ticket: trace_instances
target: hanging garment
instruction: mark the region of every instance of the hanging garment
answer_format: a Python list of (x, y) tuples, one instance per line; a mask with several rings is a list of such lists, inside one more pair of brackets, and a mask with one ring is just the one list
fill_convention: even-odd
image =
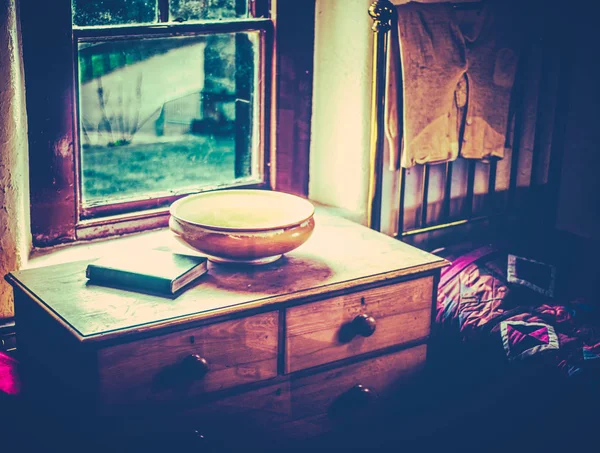
[(454, 104), (454, 91), (467, 68), (466, 51), (462, 34), (453, 18), (453, 10), (449, 4), (427, 4), (409, 3), (397, 7), (398, 17), (398, 30), (393, 30), (390, 55), (386, 104), (386, 132), (390, 145), (392, 166), (397, 160), (397, 154), (393, 153), (399, 149), (397, 124), (398, 116), (398, 88), (403, 87), (403, 149), (400, 162), (403, 167), (411, 167), (418, 164), (455, 160), (459, 151), (456, 111)]
[[(465, 158), (487, 159), (491, 157), (502, 158), (507, 137), (509, 106), (518, 60), (519, 28), (511, 23), (507, 8), (485, 7), (476, 21), (461, 29), (452, 6), (446, 3), (422, 4), (416, 2), (397, 6), (397, 30), (392, 30), (388, 66), (388, 78), (385, 119), (387, 137), (390, 148), (391, 169), (397, 168), (399, 151), (398, 110), (398, 87), (403, 87), (403, 147), (399, 162), (404, 168), (420, 164), (453, 161), (460, 154)], [(459, 147), (459, 136), (466, 107), (463, 140)]]
[(521, 42), (520, 27), (515, 23), (519, 15), (497, 3), (493, 3), (482, 10), (479, 23), (463, 33), (467, 52), (468, 103), (463, 138), (460, 151), (461, 157), (477, 159), (503, 158), (509, 130), (509, 110), (518, 62)]

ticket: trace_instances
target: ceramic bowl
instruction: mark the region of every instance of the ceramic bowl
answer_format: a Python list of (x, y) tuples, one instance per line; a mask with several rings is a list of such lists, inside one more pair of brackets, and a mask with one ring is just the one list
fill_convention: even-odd
[(178, 200), (171, 205), (169, 227), (184, 243), (216, 262), (263, 264), (272, 262), (304, 243), (310, 236), (314, 228), (314, 207), (309, 201), (296, 196), (274, 191), (260, 190), (234, 189), (191, 195)]

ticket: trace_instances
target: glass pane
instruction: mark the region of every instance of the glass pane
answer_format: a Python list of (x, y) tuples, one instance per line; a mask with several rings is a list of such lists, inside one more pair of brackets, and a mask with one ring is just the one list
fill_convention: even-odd
[(157, 13), (156, 8), (156, 0), (72, 0), (73, 24), (77, 26), (94, 26), (128, 24), (139, 24), (156, 22)]
[(84, 207), (193, 191), (209, 186), (222, 186), (249, 181), (260, 181), (262, 177), (261, 157), (258, 153), (258, 96), (257, 79), (259, 34), (255, 31), (202, 36), (141, 39), (87, 43), (79, 43), (79, 85), (82, 198)]
[(171, 0), (170, 5), (170, 20), (180, 22), (198, 20), (212, 20), (248, 17), (248, 7), (247, 9), (248, 0)]

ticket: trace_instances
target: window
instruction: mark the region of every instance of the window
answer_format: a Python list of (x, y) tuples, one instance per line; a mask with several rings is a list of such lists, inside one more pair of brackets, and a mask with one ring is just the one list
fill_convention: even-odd
[[(107, 0), (99, 2), (72, 0), (76, 59), (76, 98), (78, 105), (77, 137), (79, 164), (79, 204), (82, 218), (94, 218), (106, 213), (139, 209), (142, 200), (164, 200), (165, 204), (174, 196), (214, 188), (264, 184), (264, 154), (260, 146), (264, 132), (259, 126), (258, 114), (264, 107), (264, 87), (259, 84), (265, 73), (263, 59), (268, 20), (249, 19), (247, 0), (168, 0), (161, 6), (152, 0)], [(166, 23), (164, 27), (156, 28), (155, 23)], [(164, 16), (159, 7), (164, 7)]]
[[(21, 14), (30, 143), (31, 213), (34, 244), (43, 246), (166, 225), (169, 204), (180, 196), (201, 191), (233, 187), (261, 187), (306, 194), (308, 158), (307, 125), (310, 119), (314, 22), (314, 2), (280, 2), (262, 0), (89, 0), (22, 0)], [(271, 160), (282, 172), (271, 172)], [(276, 20), (285, 26), (275, 27)]]

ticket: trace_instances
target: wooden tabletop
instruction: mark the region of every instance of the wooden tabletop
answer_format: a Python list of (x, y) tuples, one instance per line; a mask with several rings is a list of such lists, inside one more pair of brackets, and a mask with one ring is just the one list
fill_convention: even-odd
[[(12, 285), (25, 291), (81, 341), (101, 340), (123, 334), (158, 329), (252, 309), (268, 307), (306, 297), (433, 270), (447, 265), (445, 260), (340, 217), (317, 211), (315, 232), (307, 242), (274, 263), (262, 266), (237, 266), (209, 263), (209, 272), (199, 279), (198, 283), (175, 299), (171, 299), (88, 284), (85, 275), (86, 265), (93, 260), (80, 261), (14, 272), (6, 278)], [(170, 248), (157, 244), (156, 248), (165, 250)]]

